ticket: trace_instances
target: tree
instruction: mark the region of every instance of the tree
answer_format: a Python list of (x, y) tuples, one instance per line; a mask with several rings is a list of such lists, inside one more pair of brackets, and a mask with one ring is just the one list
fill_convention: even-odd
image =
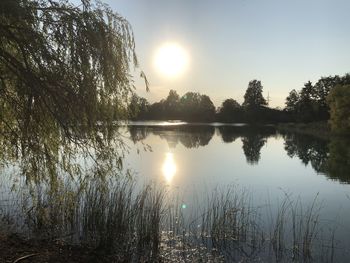
[(148, 113), (150, 105), (148, 101), (144, 98), (140, 97), (136, 94), (133, 94), (128, 105), (128, 118), (135, 120), (138, 119), (145, 119)]
[[(64, 0), (51, 1), (33, 0), (2, 0), (0, 4), (0, 134), (5, 142), (7, 149), (13, 149), (13, 156), (24, 158), (26, 163), (25, 173), (41, 171), (44, 176), (55, 175), (60, 160), (59, 156), (64, 156), (61, 166), (68, 170), (66, 161), (75, 152), (71, 145), (79, 146), (83, 149), (95, 149), (95, 160), (104, 160), (113, 152), (117, 151), (119, 147), (106, 147), (112, 135), (113, 120), (125, 117), (127, 102), (132, 92), (132, 77), (129, 73), (131, 67), (137, 66), (134, 38), (130, 25), (125, 19), (101, 3), (85, 0), (77, 7)], [(41, 165), (48, 167), (49, 173), (40, 169)], [(113, 118), (101, 118), (101, 114), (113, 116)], [(58, 150), (65, 151), (58, 155)]]
[(205, 95), (201, 95), (200, 100), (199, 108), (199, 112), (201, 117), (200, 120), (208, 121), (212, 121), (214, 118), (215, 117), (216, 109), (214, 105), (209, 96)]
[(286, 105), (285, 109), (289, 112), (297, 112), (297, 109), (299, 101), (299, 95), (296, 90), (293, 89), (289, 94), (289, 95), (286, 99)]
[(137, 66), (137, 59), (134, 51), (135, 45), (130, 25), (126, 20), (107, 7), (97, 2), (93, 5), (90, 1), (83, 1), (78, 8), (66, 1), (54, 1), (24, 0), (18, 1), (6, 0), (1, 4), (0, 27), (0, 72), (1, 112), (5, 112), (10, 119), (1, 118), (2, 127), (9, 126), (25, 132), (26, 136), (36, 134), (41, 131), (50, 129), (49, 125), (62, 129), (67, 137), (77, 139), (82, 132), (95, 130), (99, 103), (107, 103), (116, 105), (120, 108), (125, 107), (128, 96), (131, 92), (132, 82), (129, 70), (131, 64)]
[(312, 82), (308, 81), (301, 90), (299, 94), (299, 100), (297, 106), (297, 116), (298, 120), (304, 122), (308, 122), (315, 121), (317, 117), (317, 104), (315, 100), (315, 94), (314, 87), (312, 84)]
[(350, 85), (345, 85), (343, 86), (339, 85), (331, 90), (331, 91), (327, 98), (327, 101), (330, 107), (330, 119), (331, 127), (334, 132), (345, 133), (350, 133)]
[(213, 103), (210, 98), (206, 95), (202, 95), (197, 92), (188, 92), (182, 96), (180, 100), (181, 116), (183, 120), (194, 121), (212, 121), (215, 115), (215, 107)]
[(175, 119), (179, 118), (179, 106), (180, 98), (176, 91), (174, 90), (170, 90), (168, 95), (165, 101), (164, 102), (164, 108), (167, 115), (168, 119)]
[(253, 80), (249, 82), (248, 87), (244, 96), (244, 99), (243, 106), (248, 108), (255, 109), (259, 108), (262, 106), (267, 106), (267, 103), (262, 94), (263, 88), (263, 87), (260, 81), (256, 80)]
[(221, 122), (222, 121), (227, 122), (231, 122), (242, 121), (242, 115), (243, 113), (240, 105), (236, 100), (232, 99), (226, 99), (222, 104), (218, 111), (218, 116)]

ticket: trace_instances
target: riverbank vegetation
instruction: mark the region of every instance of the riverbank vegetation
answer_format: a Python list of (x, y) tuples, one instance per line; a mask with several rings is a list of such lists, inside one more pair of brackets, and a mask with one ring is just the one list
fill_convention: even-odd
[[(136, 120), (180, 120), (194, 122), (214, 122), (239, 123), (310, 123), (314, 122), (323, 123), (330, 122), (332, 130), (336, 133), (349, 133), (349, 98), (350, 74), (342, 76), (337, 76), (322, 77), (313, 85), (309, 80), (300, 91), (292, 90), (286, 98), (286, 105), (284, 109), (272, 108), (268, 107), (268, 102), (263, 96), (263, 87), (260, 81), (256, 80), (249, 82), (242, 105), (232, 98), (224, 100), (221, 106), (216, 109), (210, 98), (206, 95), (202, 95), (198, 93), (188, 92), (180, 97), (175, 90), (171, 90), (166, 98), (158, 102), (151, 104), (144, 98), (141, 98), (134, 94), (128, 109), (131, 119)], [(296, 128), (303, 126), (296, 124)], [(289, 128), (292, 124), (285, 126)]]

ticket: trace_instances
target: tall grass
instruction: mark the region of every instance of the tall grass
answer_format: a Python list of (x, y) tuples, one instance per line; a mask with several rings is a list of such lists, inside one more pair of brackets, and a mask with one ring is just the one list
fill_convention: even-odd
[(111, 182), (104, 182), (100, 180), (95, 180), (82, 187), (75, 187), (68, 183), (61, 183), (53, 187), (45, 185), (37, 185), (31, 188), (29, 201), (21, 203), (21, 214), (12, 214), (13, 217), (22, 217), (22, 231), (28, 236), (48, 240), (60, 240), (93, 248), (104, 253), (118, 256), (119, 260), (128, 262), (144, 260), (151, 261), (159, 257), (159, 248), (161, 241), (160, 225), (163, 218), (163, 210), (165, 191), (155, 185), (148, 185), (137, 190), (136, 183), (129, 178), (125, 178)]
[(42, 239), (52, 240), (56, 239), (89, 247), (110, 255), (115, 255), (120, 261), (133, 262), (152, 262), (156, 261), (175, 262), (255, 262), (259, 261), (278, 262), (333, 262), (336, 258), (334, 244), (334, 231), (328, 236), (319, 217), (320, 207), (316, 197), (308, 207), (303, 207), (302, 201), (287, 195), (277, 207), (276, 212), (270, 214), (270, 219), (263, 215), (271, 204), (264, 207), (254, 207), (251, 194), (234, 186), (215, 190), (207, 195), (207, 200), (196, 205), (197, 209), (191, 213), (181, 207), (182, 201), (179, 195), (172, 198), (171, 193), (158, 185), (151, 184), (140, 187), (130, 177), (108, 182), (96, 179), (78, 187), (68, 182), (57, 182), (53, 185), (37, 185), (29, 190), (30, 197), (21, 203), (21, 210), (15, 209), (15, 213), (8, 210), (0, 209), (2, 218), (11, 223), (10, 217), (22, 217), (22, 230), (29, 236)]

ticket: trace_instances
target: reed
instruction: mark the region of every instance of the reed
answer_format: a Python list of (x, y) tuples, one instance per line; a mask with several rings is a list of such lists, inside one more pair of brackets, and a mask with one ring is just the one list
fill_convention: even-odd
[(267, 261), (272, 262), (332, 262), (337, 259), (335, 245), (335, 230), (328, 236), (319, 215), (321, 207), (316, 197), (310, 205), (305, 208), (300, 198), (295, 199), (288, 195), (277, 205), (276, 212), (271, 212), (267, 223), (264, 215), (271, 208), (271, 204), (261, 207), (253, 207), (252, 194), (235, 186), (214, 189), (207, 197), (205, 202), (201, 202), (195, 205), (196, 209), (191, 212), (181, 206), (182, 202), (179, 194), (174, 195), (157, 184), (149, 184), (142, 187), (129, 177), (111, 181), (97, 179), (91, 180), (82, 187), (68, 182), (57, 182), (53, 185), (37, 185), (29, 191), (21, 189), (31, 197), (20, 201), (21, 209), (4, 209), (3, 202), (0, 206), (1, 218), (9, 225), (17, 218), (23, 218), (16, 225), (23, 224), (16, 229), (31, 237), (48, 240), (58, 240), (92, 248), (105, 255), (114, 255), (119, 261), (134, 262), (146, 261), (185, 262), (241, 262)]

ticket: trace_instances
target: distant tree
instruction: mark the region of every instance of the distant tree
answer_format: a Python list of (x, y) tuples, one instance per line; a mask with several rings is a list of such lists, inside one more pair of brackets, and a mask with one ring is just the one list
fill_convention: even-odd
[(128, 105), (128, 117), (135, 120), (138, 119), (145, 119), (148, 114), (150, 105), (147, 99), (140, 97), (136, 94), (133, 94)]
[(168, 119), (175, 119), (179, 118), (179, 106), (180, 98), (176, 91), (174, 90), (170, 90), (168, 95), (164, 102), (164, 109), (166, 113)]
[(150, 105), (149, 110), (148, 116), (147, 119), (152, 120), (162, 120), (166, 119), (164, 108), (164, 100), (163, 100), (159, 102), (156, 102)]
[(232, 99), (226, 99), (218, 110), (218, 117), (220, 121), (227, 122), (233, 122), (242, 121), (243, 117), (243, 114), (241, 106), (236, 100)]
[(181, 113), (181, 117), (183, 120), (194, 121), (213, 121), (215, 114), (215, 107), (213, 103), (210, 98), (206, 95), (202, 95), (198, 93), (192, 92), (188, 92), (182, 96), (180, 100)]
[(209, 96), (205, 95), (201, 95), (200, 100), (199, 108), (199, 112), (201, 115), (202, 116), (201, 119), (205, 121), (210, 121), (214, 120), (216, 108), (215, 107)]
[(350, 85), (350, 75), (348, 74), (341, 77), (336, 75), (335, 76), (323, 77), (321, 78), (313, 85), (310, 81), (304, 84), (304, 87), (298, 93), (294, 90), (291, 91), (286, 99), (286, 105), (285, 110), (294, 116), (294, 120), (299, 121), (305, 122), (316, 121), (324, 121), (329, 119), (329, 113), (330, 109), (327, 101), (327, 97), (333, 88), (339, 85)]
[(248, 108), (252, 108), (254, 109), (259, 108), (262, 106), (267, 106), (267, 102), (263, 96), (262, 94), (263, 88), (261, 81), (255, 80), (253, 80), (249, 82), (248, 87), (244, 96), (244, 99), (243, 106)]
[(299, 100), (297, 110), (297, 119), (303, 122), (308, 122), (315, 121), (317, 116), (316, 112), (317, 110), (317, 105), (315, 99), (315, 93), (314, 88), (312, 84), (312, 82), (308, 81), (301, 90), (299, 94)]
[(285, 109), (289, 112), (297, 112), (298, 104), (300, 99), (299, 95), (297, 91), (293, 89), (289, 94), (289, 95), (286, 99), (286, 105)]
[(334, 87), (340, 83), (341, 78), (338, 76), (330, 76), (328, 77), (323, 77), (316, 82), (314, 86), (314, 97), (313, 95), (315, 102), (316, 118), (319, 120), (328, 120), (329, 118), (329, 107), (327, 103), (326, 99), (330, 92)]
[(332, 130), (336, 132), (343, 133), (350, 133), (350, 85), (346, 85), (342, 86), (339, 85), (331, 90), (331, 91), (327, 98), (327, 101), (330, 107), (330, 121)]

